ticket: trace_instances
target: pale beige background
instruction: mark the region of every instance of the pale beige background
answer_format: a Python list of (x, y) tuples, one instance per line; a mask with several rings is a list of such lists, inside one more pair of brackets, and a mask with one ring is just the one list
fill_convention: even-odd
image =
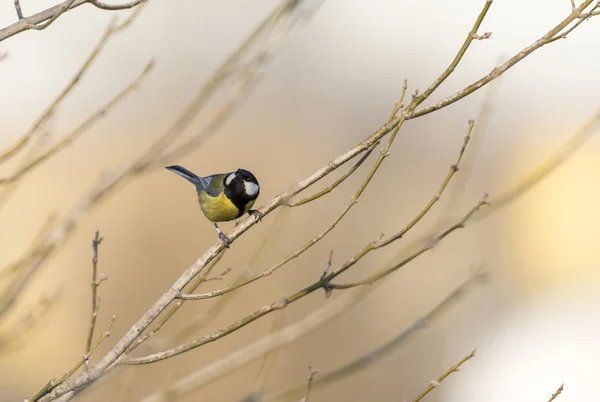
[[(399, 400), (413, 397), (433, 379), (477, 345), (480, 354), (428, 399), (451, 401), (546, 400), (561, 382), (567, 384), (561, 402), (598, 399), (595, 367), (600, 355), (598, 247), (600, 140), (595, 137), (567, 163), (513, 205), (460, 232), (396, 275), (359, 306), (279, 354), (266, 386), (269, 391), (304, 380), (309, 364), (326, 372), (389, 339), (444, 296), (468, 274), (473, 262), (486, 262), (495, 279), (485, 290), (477, 290), (414, 340), (362, 373), (312, 395), (311, 401)], [(203, 175), (245, 167), (257, 174), (262, 184), (260, 204), (364, 138), (385, 121), (406, 77), (412, 87), (425, 88), (450, 62), (484, 3), (480, 0), (449, 2), (329, 0), (306, 26), (296, 31), (269, 67), (265, 79), (231, 121), (201, 149), (177, 162)], [(99, 175), (136, 155), (141, 146), (161, 133), (209, 74), (276, 1), (152, 1), (134, 26), (113, 40), (49, 127), (58, 133), (66, 132), (130, 81), (152, 56), (157, 60), (156, 70), (139, 90), (82, 139), (29, 178), (0, 216), (0, 263), (17, 258), (50, 210), (66, 211)], [(90, 242), (95, 228), (102, 230), (101, 269), (110, 279), (101, 286), (102, 303), (99, 325), (104, 326), (111, 314), (118, 314), (111, 338), (99, 350), (104, 353), (186, 267), (216, 240), (212, 226), (201, 217), (191, 189), (175, 176), (159, 169), (132, 183), (86, 219), (67, 246), (53, 258), (29, 288), (20, 309), (32, 304), (40, 294), (63, 285), (62, 302), (14, 353), (0, 357), (0, 400), (26, 398), (52, 377), (61, 375), (82, 355), (89, 321)], [(493, 194), (507, 187), (552, 152), (599, 107), (600, 20), (590, 20), (568, 38), (538, 51), (504, 75), (490, 125), (476, 155), (469, 154), (476, 166), (453, 213), (465, 211), (486, 191)], [(477, 115), (483, 91), (445, 110), (406, 124), (383, 166), (361, 201), (333, 233), (282, 272), (240, 292), (236, 299), (209, 328), (215, 329), (318, 278), (330, 248), (339, 263), (381, 232), (391, 233), (408, 221), (435, 191), (460, 146), (469, 119)], [(11, 56), (0, 65), (1, 147), (21, 134), (74, 73), (114, 15), (85, 6), (67, 14), (47, 31), (23, 33), (0, 44)], [(512, 55), (549, 30), (571, 11), (568, 0), (495, 1), (481, 29), (494, 32), (490, 40), (474, 43), (453, 76), (443, 84), (432, 100), (451, 94), (489, 71), (500, 55)], [(175, 359), (136, 369), (133, 394), (124, 397), (120, 383), (89, 394), (84, 400), (134, 400), (268, 332), (274, 317), (268, 317), (221, 341)], [(251, 270), (258, 271), (310, 239), (340, 211), (366, 173), (364, 168), (327, 198), (292, 213), (277, 241)], [(252, 389), (259, 364), (253, 364), (185, 400), (234, 400)], [(223, 263), (238, 273), (248, 267), (249, 255), (276, 220), (273, 214), (235, 244)], [(188, 319), (204, 311), (212, 302), (189, 303), (158, 337), (168, 344), (168, 335)], [(292, 322), (326, 301), (320, 292), (286, 309), (285, 322)], [(358, 279), (388, 257), (392, 250), (371, 256), (347, 277)], [(445, 207), (440, 206), (414, 231), (410, 240), (426, 234)], [(11, 0), (0, 3), (0, 26), (16, 20)], [(47, 7), (52, 1), (22, 1), (26, 15)]]

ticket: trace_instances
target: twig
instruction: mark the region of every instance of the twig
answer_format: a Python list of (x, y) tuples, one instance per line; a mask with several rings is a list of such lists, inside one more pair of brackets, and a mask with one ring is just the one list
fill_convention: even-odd
[(120, 4), (110, 4), (104, 3), (98, 0), (89, 0), (89, 3), (93, 5), (97, 8), (105, 10), (114, 11), (129, 9), (137, 6), (141, 4), (146, 2), (148, 0), (135, 0), (128, 3)]
[(548, 402), (552, 402), (553, 401), (563, 392), (564, 388), (564, 384), (561, 384), (555, 392), (553, 393), (548, 401)]
[(14, 4), (19, 21), (20, 20), (24, 18), (23, 15), (20, 3), (20, 0), (14, 0)]
[(491, 33), (486, 33), (481, 37), (477, 35), (477, 32), (492, 4), (493, 0), (486, 0), (485, 4), (474, 24), (471, 30), (468, 34), (462, 46), (448, 67), (422, 94), (414, 99), (414, 107), (413, 109), (417, 107), (433, 93), (450, 75), (456, 68), (469, 47), (473, 40), (486, 39), (490, 37)]
[(599, 11), (595, 11), (600, 7), (600, 3), (597, 2), (591, 9), (588, 13), (583, 13), (579, 12), (573, 3), (573, 12), (578, 13), (578, 21), (563, 33), (559, 33), (554, 37), (548, 40), (547, 43), (551, 43), (557, 40), (562, 39), (566, 39), (568, 34), (578, 27), (580, 24), (593, 16), (598, 15)]
[(26, 25), (27, 29), (38, 30), (38, 31), (43, 30), (49, 26), (61, 16), (61, 15), (72, 7), (75, 0), (68, 0), (61, 4), (59, 10), (51, 17), (46, 21), (42, 23), (37, 24), (33, 24), (27, 21), (27, 19), (20, 19), (20, 21), (26, 21)]
[[(90, 327), (86, 344), (86, 350), (85, 354), (89, 357), (93, 338), (95, 325), (100, 305), (100, 298), (98, 294), (98, 288), (101, 282), (98, 278), (97, 270), (98, 258), (98, 249), (103, 239), (100, 235), (98, 229), (92, 242), (93, 257), (92, 260), (92, 279), (91, 283), (92, 291), (92, 310)], [(85, 369), (89, 370), (89, 360), (85, 360)]]
[(438, 378), (430, 383), (428, 387), (419, 395), (412, 402), (418, 402), (426, 396), (430, 392), (435, 388), (437, 388), (440, 384), (443, 381), (451, 374), (459, 371), (461, 366), (466, 362), (475, 356), (477, 350), (475, 349), (469, 354), (463, 358), (456, 364), (449, 369), (443, 374)]
[(301, 399), (301, 402), (308, 402), (309, 400), (310, 393), (315, 375), (319, 373), (319, 369), (314, 369), (311, 367), (309, 367), (310, 374), (307, 379), (307, 387), (306, 392), (304, 398)]
[[(488, 273), (481, 267), (453, 290), (442, 300), (412, 324), (385, 343), (344, 365), (331, 371), (322, 374), (315, 380), (314, 387), (322, 388), (349, 377), (376, 364), (381, 359), (390, 356), (393, 351), (410, 340), (413, 335), (427, 327), (431, 322), (442, 316), (451, 306), (459, 301), (471, 289), (484, 283)], [(265, 395), (263, 399), (268, 402), (288, 400), (303, 392), (303, 384), (285, 390)], [(362, 291), (361, 299), (372, 291), (372, 287), (363, 287), (350, 290), (350, 292)], [(346, 296), (346, 291), (340, 297)]]
[[(4, 28), (0, 29), (0, 42), (22, 32), (33, 29), (34, 30), (42, 30), (46, 28), (64, 13), (89, 2), (89, 0), (66, 0), (59, 4), (28, 17), (20, 19), (16, 22)], [(116, 5), (111, 8), (103, 8), (106, 10), (116, 10), (123, 9)], [(134, 2), (140, 4), (144, 2)]]

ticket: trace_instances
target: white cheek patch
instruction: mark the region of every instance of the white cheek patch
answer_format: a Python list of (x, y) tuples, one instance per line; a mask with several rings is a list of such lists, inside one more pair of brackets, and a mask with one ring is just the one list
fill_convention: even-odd
[(259, 190), (259, 188), (258, 184), (251, 182), (244, 182), (245, 189), (245, 193), (249, 196), (253, 196), (257, 194)]
[(232, 173), (228, 175), (225, 180), (225, 185), (230, 185), (231, 181), (235, 178), (235, 173)]

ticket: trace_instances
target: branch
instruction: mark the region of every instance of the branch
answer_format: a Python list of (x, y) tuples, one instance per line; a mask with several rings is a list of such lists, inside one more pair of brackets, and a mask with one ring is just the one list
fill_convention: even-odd
[(436, 380), (432, 381), (428, 387), (418, 396), (412, 402), (418, 402), (426, 396), (430, 392), (435, 388), (437, 388), (443, 380), (453, 373), (460, 371), (460, 367), (469, 360), (475, 356), (477, 350), (476, 349), (462, 359), (456, 364), (449, 369)]
[[(89, 2), (88, 0), (66, 0), (59, 4), (29, 17), (23, 18), (22, 14), (19, 15), (20, 7), (17, 10), (19, 21), (12, 24), (0, 30), (0, 42), (25, 31), (30, 30), (42, 30), (46, 28), (59, 18), (64, 13)], [(117, 10), (134, 7), (139, 4), (143, 3), (145, 0), (140, 1), (135, 1), (119, 6), (109, 6), (108, 8), (98, 7), (107, 10)], [(15, 6), (17, 7), (18, 2), (15, 2)]]

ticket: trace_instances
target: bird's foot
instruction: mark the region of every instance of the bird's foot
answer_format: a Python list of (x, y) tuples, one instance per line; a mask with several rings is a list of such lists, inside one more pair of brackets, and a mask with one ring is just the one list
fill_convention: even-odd
[(224, 245), (226, 248), (230, 248), (230, 244), (232, 243), (231, 239), (222, 232), (218, 232), (218, 235), (220, 239), (224, 244)]
[(248, 213), (249, 215), (254, 216), (259, 220), (257, 221), (262, 221), (263, 215), (262, 213), (257, 210), (252, 210), (252, 209), (248, 211)]

